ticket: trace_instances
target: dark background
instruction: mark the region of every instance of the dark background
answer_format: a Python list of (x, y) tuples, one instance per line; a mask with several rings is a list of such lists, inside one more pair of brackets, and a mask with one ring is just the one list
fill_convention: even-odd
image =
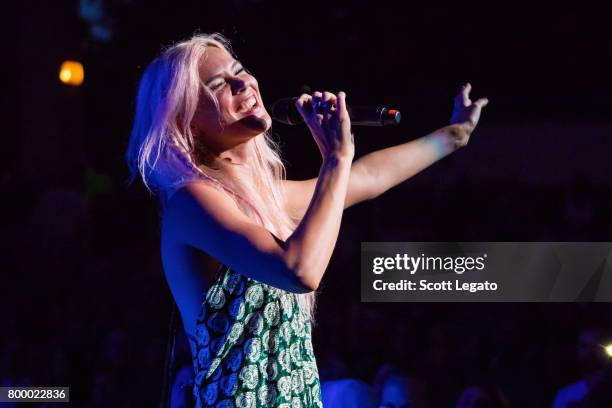
[[(612, 30), (610, 8), (595, 8), (592, 3), (508, 3), (433, 5), (381, 2), (181, 1), (105, 0), (98, 2), (10, 2), (2, 5), (3, 53), (1, 102), (3, 138), (0, 153), (1, 222), (0, 237), (3, 265), (0, 377), (4, 385), (70, 385), (75, 406), (120, 406), (103, 399), (116, 395), (130, 406), (152, 406), (159, 397), (171, 302), (160, 264), (158, 206), (141, 184), (127, 185), (128, 173), (123, 158), (131, 126), (138, 80), (146, 65), (165, 47), (196, 32), (220, 32), (229, 37), (239, 58), (257, 77), (266, 103), (307, 90), (346, 90), (349, 104), (385, 104), (402, 110), (403, 121), (398, 128), (355, 128), (357, 156), (419, 137), (448, 124), (453, 98), (463, 83), (472, 82), (474, 99), (485, 95), (490, 101), (468, 146), (373, 201), (360, 204), (346, 212), (336, 250), (320, 290), (315, 342), (322, 380), (352, 376), (370, 383), (382, 363), (393, 362), (427, 383), (432, 406), (453, 406), (463, 386), (492, 378), (508, 396), (513, 406), (550, 406), (556, 389), (580, 378), (581, 372), (574, 351), (577, 330), (587, 325), (610, 329), (610, 304), (361, 304), (359, 297), (359, 250), (361, 241), (612, 241), (612, 174), (608, 168), (612, 144), (612, 84)], [(281, 141), (289, 178), (316, 177), (321, 156), (305, 128), (276, 125), (272, 131)], [(62, 60), (81, 60), (85, 67), (85, 83), (77, 89), (60, 84), (57, 76)], [(104, 41), (92, 34), (93, 20), (82, 16), (99, 5), (99, 22), (113, 34)], [(178, 365), (189, 361), (179, 341)]]

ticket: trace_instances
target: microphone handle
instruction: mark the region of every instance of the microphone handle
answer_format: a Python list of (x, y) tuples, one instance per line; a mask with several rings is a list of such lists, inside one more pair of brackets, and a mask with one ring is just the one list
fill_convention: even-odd
[(378, 127), (388, 125), (398, 125), (401, 119), (401, 115), (399, 111), (395, 110), (390, 110), (385, 107), (377, 107), (373, 110), (371, 107), (347, 106), (347, 110), (351, 119), (351, 125), (362, 126), (373, 126)]

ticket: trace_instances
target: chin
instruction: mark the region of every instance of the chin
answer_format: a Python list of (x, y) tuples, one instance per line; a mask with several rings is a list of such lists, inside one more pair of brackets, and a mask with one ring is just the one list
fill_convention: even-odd
[(272, 119), (270, 115), (266, 112), (264, 116), (262, 117), (264, 120), (266, 124), (266, 128), (265, 131), (271, 130), (270, 129), (272, 125)]
[(252, 115), (246, 116), (241, 119), (237, 122), (244, 132), (255, 135), (262, 133), (270, 129), (272, 122), (270, 115), (265, 112), (263, 114), (257, 115)]

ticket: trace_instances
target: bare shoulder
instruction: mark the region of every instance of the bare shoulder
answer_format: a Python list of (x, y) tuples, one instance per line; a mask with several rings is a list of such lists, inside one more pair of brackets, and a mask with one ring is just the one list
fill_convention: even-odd
[(167, 204), (163, 215), (162, 226), (164, 233), (176, 237), (179, 231), (183, 231), (186, 224), (196, 222), (203, 226), (216, 220), (221, 219), (228, 219), (228, 215), (237, 215), (239, 210), (229, 194), (223, 191), (207, 182), (194, 181), (186, 184), (177, 190), (170, 199)]
[(193, 248), (205, 253), (232, 269), (255, 280), (290, 291), (303, 292), (309, 290), (293, 272), (285, 256), (284, 243), (275, 237), (271, 232), (241, 211), (230, 194), (206, 183), (194, 182), (186, 185), (175, 193), (168, 202), (162, 222), (162, 235), (171, 241), (167, 247), (180, 248)]
[(204, 181), (193, 181), (185, 184), (177, 190), (175, 194), (171, 198), (168, 203), (168, 208), (174, 206), (183, 204), (187, 201), (196, 201), (207, 200), (213, 197), (217, 200), (221, 199), (222, 201), (232, 202), (228, 194), (220, 189), (221, 188), (215, 186), (210, 182), (202, 180)]

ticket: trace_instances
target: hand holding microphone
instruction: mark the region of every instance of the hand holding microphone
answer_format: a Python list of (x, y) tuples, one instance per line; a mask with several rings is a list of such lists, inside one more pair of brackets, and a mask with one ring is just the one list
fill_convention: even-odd
[(329, 92), (315, 92), (313, 95), (303, 94), (298, 98), (292, 98), (294, 108), (299, 114), (303, 122), (307, 124), (316, 142), (323, 157), (327, 158), (331, 157), (352, 159), (354, 155), (354, 144), (353, 137), (351, 133), (351, 124), (349, 114), (346, 108), (345, 96), (345, 92), (340, 92), (336, 95)]
[[(379, 106), (374, 107), (370, 106), (347, 106), (347, 110), (350, 120), (352, 126), (374, 126), (397, 125), (401, 119), (401, 115), (399, 111), (394, 109), (389, 109), (385, 107)], [(302, 116), (296, 108), (295, 103), (298, 98), (292, 97), (279, 100), (273, 104), (270, 110), (272, 118), (277, 121), (289, 125), (296, 125), (303, 122)], [(324, 108), (322, 101), (306, 109), (314, 109), (317, 113), (322, 113)], [(316, 92), (312, 95), (320, 94)]]

